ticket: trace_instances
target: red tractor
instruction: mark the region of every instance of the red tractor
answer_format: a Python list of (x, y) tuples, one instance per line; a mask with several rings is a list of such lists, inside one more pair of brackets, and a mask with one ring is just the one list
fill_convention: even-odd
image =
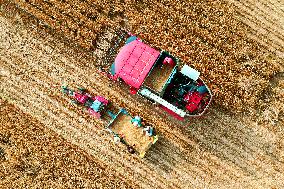
[[(79, 104), (85, 106), (90, 114), (96, 117), (106, 121), (107, 125), (106, 129), (112, 134), (115, 143), (121, 142), (126, 145), (129, 152), (132, 153), (137, 153), (142, 159), (152, 145), (156, 143), (158, 139), (158, 135), (156, 135), (155, 129), (151, 125), (145, 124), (139, 116), (135, 116), (133, 117), (128, 113), (126, 109), (122, 108), (119, 109), (118, 113), (112, 112), (110, 109), (114, 110), (116, 108), (113, 105), (107, 106), (111, 103), (102, 96), (92, 96), (87, 93), (85, 89), (80, 88), (76, 91), (70, 89), (66, 86), (62, 86), (62, 91), (73, 98), (71, 102), (75, 104)], [(105, 115), (102, 118), (101, 115)]]
[(97, 118), (101, 118), (101, 113), (106, 107), (109, 103), (109, 101), (103, 97), (101, 96), (91, 96), (90, 94), (86, 93), (86, 90), (82, 88), (78, 88), (78, 91), (75, 91), (70, 89), (66, 86), (62, 86), (62, 92), (72, 97), (73, 98), (71, 102), (75, 104), (79, 104), (85, 106), (90, 114), (96, 117)]

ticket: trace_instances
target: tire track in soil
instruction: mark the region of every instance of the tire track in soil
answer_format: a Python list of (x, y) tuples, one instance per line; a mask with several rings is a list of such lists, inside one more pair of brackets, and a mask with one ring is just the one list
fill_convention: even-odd
[(254, 21), (254, 16), (252, 15), (247, 15), (243, 12), (245, 11), (237, 11), (238, 14), (242, 16), (240, 19), (243, 22), (248, 26), (248, 28), (252, 29), (254, 31), (250, 31), (254, 34), (257, 35), (261, 35), (261, 39), (267, 43), (266, 46), (269, 45), (270, 48), (273, 48), (278, 51), (283, 52), (283, 37), (279, 34), (275, 34), (275, 29), (271, 28), (273, 27), (267, 28), (261, 28), (260, 30), (259, 25), (263, 25), (263, 20), (259, 21), (260, 20)]
[[(199, 139), (199, 144), (219, 157), (230, 161), (235, 164), (249, 174), (253, 175), (257, 178), (261, 178), (265, 175), (270, 178), (273, 178), (277, 175), (282, 175), (279, 177), (283, 178), (283, 162), (275, 161), (275, 156), (271, 154), (266, 154), (266, 148), (268, 144), (275, 149), (275, 142), (281, 140), (281, 137), (257, 124), (252, 127), (252, 125), (244, 124), (240, 119), (231, 120), (230, 117), (222, 115), (222, 113), (216, 111), (214, 114), (214, 121), (206, 120), (207, 124), (209, 127), (205, 130), (194, 126), (190, 131), (193, 135)], [(224, 120), (221, 122), (216, 120)], [(239, 130), (234, 128), (241, 128)]]
[[(280, 19), (283, 18), (284, 14), (282, 15), (277, 15), (277, 14), (274, 10), (272, 13), (270, 8), (269, 10), (269, 7), (260, 2), (248, 0), (243, 0), (240, 4), (242, 9), (246, 10), (242, 12), (244, 12), (249, 14), (255, 18), (257, 23), (263, 22), (267, 27), (271, 28), (270, 32), (272, 33), (280, 39), (283, 40), (283, 35), (281, 31), (284, 29), (282, 24), (283, 20), (284, 19)], [(255, 11), (255, 7), (257, 7), (257, 12)], [(279, 41), (274, 41), (277, 42)]]

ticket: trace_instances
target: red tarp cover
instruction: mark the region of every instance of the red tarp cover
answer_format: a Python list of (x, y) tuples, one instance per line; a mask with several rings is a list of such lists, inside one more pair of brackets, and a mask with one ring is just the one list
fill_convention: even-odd
[(115, 77), (119, 77), (124, 80), (127, 84), (133, 87), (139, 89), (142, 84), (149, 71), (150, 71), (157, 58), (159, 57), (160, 53), (160, 52), (154, 49), (140, 41), (136, 40), (131, 42), (123, 47), (122, 47), (115, 60)]

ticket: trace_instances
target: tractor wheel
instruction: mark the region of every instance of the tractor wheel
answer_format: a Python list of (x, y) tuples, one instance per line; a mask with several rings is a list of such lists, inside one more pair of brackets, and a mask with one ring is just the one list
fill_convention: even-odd
[(78, 101), (74, 100), (71, 100), (71, 103), (75, 105), (78, 105), (79, 104)]
[(80, 93), (82, 94), (86, 92), (86, 89), (82, 87), (77, 87)]

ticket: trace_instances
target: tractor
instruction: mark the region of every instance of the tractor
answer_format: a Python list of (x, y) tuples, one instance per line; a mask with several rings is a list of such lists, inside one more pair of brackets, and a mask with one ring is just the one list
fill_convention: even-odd
[[(77, 91), (70, 89), (66, 86), (62, 86), (62, 92), (73, 98), (71, 101), (73, 104), (80, 105), (86, 107), (89, 113), (97, 118), (101, 118), (103, 120), (107, 123), (107, 127), (105, 129), (110, 132), (114, 139), (116, 143), (120, 142), (126, 145), (127, 149), (130, 153), (137, 153), (142, 159), (150, 147), (158, 140), (158, 136), (155, 132), (155, 130), (151, 125), (146, 126), (140, 117), (136, 116), (132, 117), (124, 108), (117, 109), (109, 104), (111, 103), (102, 96), (93, 96), (87, 93), (85, 89), (79, 87)], [(113, 113), (117, 111), (119, 113)]]
[(71, 101), (72, 103), (77, 105), (81, 105), (87, 108), (88, 112), (92, 115), (99, 119), (100, 117), (101, 119), (101, 112), (104, 111), (109, 102), (108, 100), (101, 96), (92, 96), (86, 92), (86, 89), (82, 88), (79, 87), (77, 91), (70, 89), (66, 86), (62, 86), (62, 92), (72, 97), (73, 98)]

